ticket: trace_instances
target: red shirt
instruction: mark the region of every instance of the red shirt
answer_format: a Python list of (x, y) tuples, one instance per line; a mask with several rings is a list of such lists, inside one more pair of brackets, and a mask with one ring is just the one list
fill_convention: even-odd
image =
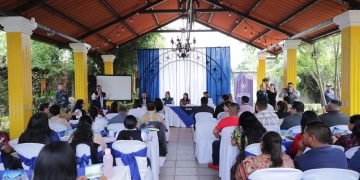
[(299, 148), (298, 144), (300, 140), (301, 141), (303, 138), (303, 137), (302, 133), (298, 133), (300, 134), (297, 134), (293, 141), (293, 143), (290, 148), (290, 155), (294, 157), (297, 153)]
[(215, 128), (217, 130), (220, 132), (222, 129), (230, 126), (238, 126), (239, 118), (235, 116), (229, 116), (220, 120)]

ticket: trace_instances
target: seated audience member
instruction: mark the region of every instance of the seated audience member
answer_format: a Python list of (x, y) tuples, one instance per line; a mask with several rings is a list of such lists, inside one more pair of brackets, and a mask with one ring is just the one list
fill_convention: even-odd
[(156, 112), (159, 113), (165, 114), (164, 107), (164, 105), (160, 98), (155, 98), (155, 101), (154, 101)]
[(213, 102), (213, 100), (210, 96), (208, 92), (209, 91), (205, 91), (204, 93), (203, 91), (203, 97), (209, 98), (208, 99), (208, 104), (207, 105), (211, 107), (214, 107), (215, 106)]
[[(214, 127), (213, 133), (215, 137), (220, 139), (221, 137), (220, 133), (224, 128), (234, 126), (238, 126), (239, 121), (242, 121), (238, 119), (239, 107), (239, 105), (235, 103), (231, 103), (230, 106), (229, 112), (230, 116), (219, 121), (215, 128)], [(212, 163), (209, 163), (208, 166), (209, 168), (218, 170), (219, 166), (219, 158), (220, 144), (220, 140), (217, 140), (213, 142), (212, 147), (213, 152), (212, 157)]]
[[(256, 118), (253, 113), (246, 111), (240, 115), (239, 119), (239, 123), (237, 127), (234, 130), (232, 137), (232, 142), (231, 140), (232, 145), (237, 146), (239, 150), (239, 153), (236, 159), (236, 161), (232, 168), (231, 173), (233, 176), (235, 173), (236, 169), (240, 163), (244, 160), (245, 156), (245, 150), (246, 146), (247, 146), (254, 143), (259, 143), (262, 137), (266, 132), (266, 130), (262, 125)], [(240, 123), (240, 119), (241, 121), (241, 126)]]
[(229, 101), (229, 96), (228, 94), (224, 94), (223, 96), (222, 94), (222, 100), (221, 104), (217, 105), (215, 109), (214, 116), (214, 118), (217, 118), (217, 116), (219, 113), (224, 111), (224, 107), (223, 107), (225, 102), (228, 101)]
[(288, 109), (291, 109), (292, 102), (291, 102), (289, 97), (287, 96), (283, 98), (283, 102), (284, 101), (287, 103), (288, 107)]
[(92, 125), (92, 129), (96, 130), (94, 131), (99, 131), (104, 130), (107, 125), (108, 125), (108, 121), (100, 114), (99, 113), (99, 109), (95, 106), (91, 106), (89, 110), (90, 111), (89, 114), (93, 121)]
[(298, 144), (303, 138), (304, 129), (306, 124), (310, 122), (319, 121), (317, 114), (313, 111), (305, 111), (302, 115), (300, 122), (301, 128), (301, 133), (297, 134), (295, 138), (294, 139), (289, 151), (291, 156), (293, 157), (297, 154), (299, 146), (298, 145)]
[(188, 97), (188, 93), (184, 93), (183, 96), (183, 97), (180, 101), (180, 106), (185, 106), (192, 103), (191, 102), (191, 101)]
[(158, 114), (157, 113), (155, 109), (155, 104), (153, 103), (148, 103), (147, 106), (147, 110), (146, 114), (142, 117), (141, 122), (141, 124), (146, 123), (151, 121), (155, 121), (159, 122), (164, 123), (164, 121), (163, 117)]
[(43, 147), (38, 156), (35, 163), (34, 174), (33, 180), (75, 180), (77, 177), (77, 166), (76, 159), (74, 155), (74, 151), (71, 148), (68, 143), (64, 142), (54, 142)]
[(294, 101), (290, 110), (291, 116), (285, 117), (280, 127), (280, 129), (282, 129), (286, 130), (292, 127), (300, 125), (300, 121), (302, 116), (302, 114), (304, 111), (304, 104), (302, 102), (298, 101)]
[(229, 101), (225, 101), (227, 102), (224, 102), (224, 106), (222, 107), (224, 107), (224, 111), (218, 114), (217, 119), (218, 120), (220, 120), (229, 116), (229, 111), (228, 113), (230, 106), (230, 104), (233, 102)]
[(326, 112), (328, 113), (325, 113), (319, 116), (319, 119), (323, 122), (329, 127), (339, 125), (347, 125), (349, 120), (349, 116), (340, 112), (340, 108), (342, 105), (342, 103), (340, 101), (336, 100), (331, 100), (329, 104), (326, 107)]
[(69, 140), (71, 146), (76, 154), (76, 146), (79, 144), (85, 144), (89, 146), (90, 147), (92, 164), (95, 164), (100, 162), (98, 158), (98, 148), (100, 145), (103, 151), (104, 152), (107, 147), (101, 135), (99, 134), (94, 134), (92, 130), (92, 126), (93, 120), (90, 116), (86, 115), (85, 115), (80, 118), (77, 128), (75, 131), (71, 136)]
[(119, 111), (119, 113), (115, 116), (109, 119), (108, 120), (108, 124), (119, 123), (124, 123), (124, 120), (127, 115), (128, 112), (126, 107), (124, 106), (120, 106)]
[(279, 131), (281, 122), (277, 115), (276, 116), (275, 112), (268, 111), (267, 108), (268, 104), (267, 99), (258, 99), (255, 105), (255, 108), (257, 112), (255, 115), (256, 117), (268, 131), (273, 131), (277, 132)]
[(75, 120), (79, 119), (81, 116), (86, 114), (86, 111), (84, 109), (84, 101), (82, 99), (78, 99), (75, 103), (74, 107), (72, 111), (73, 113), (72, 119)]
[(279, 101), (277, 102), (276, 111), (277, 116), (278, 114), (279, 119), (282, 119), (286, 117), (291, 115), (288, 109), (288, 105), (286, 101)]
[(41, 104), (40, 104), (39, 108), (39, 112), (41, 112), (46, 113), (49, 117), (50, 119), (52, 116), (49, 110), (50, 108), (50, 107), (49, 103), (43, 103)]
[(148, 97), (146, 91), (144, 91), (143, 93), (142, 91), (141, 97), (139, 99), (142, 106), (146, 106), (147, 104), (151, 102), (150, 98)]
[(61, 107), (59, 105), (55, 104), (50, 107), (50, 112), (52, 115), (53, 116), (49, 119), (49, 123), (58, 123), (64, 125), (68, 130), (72, 129), (71, 125), (70, 124), (67, 120), (60, 117), (60, 111)]
[(231, 102), (235, 102), (232, 94), (230, 92), (229, 97), (229, 101)]
[(262, 154), (255, 156), (250, 156), (245, 159), (238, 167), (235, 176), (235, 180), (246, 180), (250, 174), (257, 170), (269, 168), (293, 168), (294, 164), (292, 160), (289, 156), (282, 152), (282, 139), (280, 135), (276, 132), (270, 131), (265, 134), (262, 138), (261, 143), (261, 150)]
[(165, 98), (162, 99), (164, 105), (169, 105), (167, 104), (173, 105), (174, 103), (174, 99), (170, 96), (170, 92), (168, 91), (166, 92), (165, 93)]
[(118, 105), (118, 103), (114, 101), (114, 102), (111, 103), (110, 110), (106, 113), (105, 118), (106, 119), (108, 120), (119, 114)]
[[(349, 162), (349, 169), (356, 171), (360, 173), (360, 147), (359, 150), (356, 151), (354, 155)], [(356, 139), (358, 146), (360, 143), (360, 129), (359, 124), (360, 126), (359, 122), (353, 129), (352, 131), (354, 135), (353, 134), (355, 141)], [(351, 117), (350, 120), (356, 116), (357, 119), (359, 120), (360, 115), (359, 114)]]
[[(117, 140), (136, 140), (143, 141), (141, 136), (141, 132), (137, 127), (137, 121), (136, 117), (135, 117), (131, 115), (127, 115), (124, 121), (124, 125), (126, 129), (120, 132), (117, 138)], [(130, 139), (128, 138), (129, 136), (130, 138)]]
[(1, 140), (0, 145), (1, 155), (1, 159), (4, 165), (5, 170), (6, 169), (15, 170), (21, 168), (22, 168), (21, 162), (16, 158), (11, 155), (14, 151), (12, 147), (10, 146), (9, 141), (10, 139), (8, 133), (1, 131), (0, 134), (0, 138)]
[(195, 129), (196, 122), (195, 115), (198, 113), (203, 112), (207, 112), (212, 114), (213, 116), (214, 112), (214, 109), (212, 107), (208, 106), (208, 98), (206, 97), (202, 97), (201, 100), (201, 106), (198, 107), (194, 109), (194, 113), (193, 111), (194, 117), (194, 127)]
[(350, 117), (349, 123), (348, 125), (348, 129), (352, 131), (352, 133), (347, 135), (340, 136), (335, 142), (334, 144), (344, 147), (345, 151), (353, 147), (359, 146), (360, 144), (358, 143), (359, 141), (358, 137), (360, 136), (356, 135), (360, 133), (360, 115), (358, 114), (359, 115), (354, 115)]
[(45, 113), (35, 113), (30, 119), (27, 127), (25, 131), (20, 135), (18, 143), (20, 144), (23, 143), (31, 143), (50, 144), (48, 143), (59, 141), (60, 139), (57, 133), (51, 130), (49, 126), (49, 122), (48, 117)]
[(135, 109), (142, 108), (142, 104), (141, 100), (137, 99), (134, 101), (133, 109)]
[(249, 105), (249, 97), (247, 96), (242, 96), (241, 99), (240, 109), (240, 113), (247, 111), (252, 112), (250, 113), (254, 113), (254, 109), (253, 107)]
[[(346, 169), (348, 168), (346, 156), (345, 156), (344, 152), (339, 149), (330, 147), (330, 145), (332, 142), (331, 132), (329, 128), (324, 123), (320, 122), (311, 122), (306, 124), (303, 135), (303, 139), (298, 143), (299, 147), (295, 160), (295, 167), (303, 171), (320, 168), (335, 168)], [(312, 148), (304, 153), (306, 147)]]

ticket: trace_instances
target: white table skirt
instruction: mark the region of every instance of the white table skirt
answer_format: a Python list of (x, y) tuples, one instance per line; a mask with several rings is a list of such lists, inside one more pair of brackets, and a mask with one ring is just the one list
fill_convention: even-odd
[(108, 178), (108, 180), (131, 180), (131, 175), (129, 166), (116, 166), (114, 167), (113, 168), (113, 176), (112, 178)]
[(163, 108), (165, 108), (165, 119), (168, 123), (169, 121), (169, 126), (173, 126), (178, 128), (181, 127), (185, 127), (186, 129), (186, 126), (183, 122), (179, 117), (170, 107), (167, 106)]

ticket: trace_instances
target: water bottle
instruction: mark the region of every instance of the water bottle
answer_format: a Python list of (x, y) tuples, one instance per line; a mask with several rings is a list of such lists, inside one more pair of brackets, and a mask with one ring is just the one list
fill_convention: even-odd
[(103, 165), (104, 163), (103, 172), (104, 176), (105, 176), (109, 179), (113, 177), (113, 156), (111, 154), (111, 150), (108, 148), (106, 148), (105, 151), (105, 155), (103, 157)]

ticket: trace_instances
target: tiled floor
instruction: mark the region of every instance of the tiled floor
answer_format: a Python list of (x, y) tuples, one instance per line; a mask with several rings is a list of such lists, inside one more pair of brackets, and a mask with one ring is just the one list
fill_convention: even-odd
[(195, 158), (194, 151), (193, 128), (171, 128), (171, 132), (170, 139), (168, 145), (168, 152), (165, 164), (160, 170), (160, 180), (219, 180), (218, 171), (215, 171), (208, 168), (206, 164), (198, 164)]

